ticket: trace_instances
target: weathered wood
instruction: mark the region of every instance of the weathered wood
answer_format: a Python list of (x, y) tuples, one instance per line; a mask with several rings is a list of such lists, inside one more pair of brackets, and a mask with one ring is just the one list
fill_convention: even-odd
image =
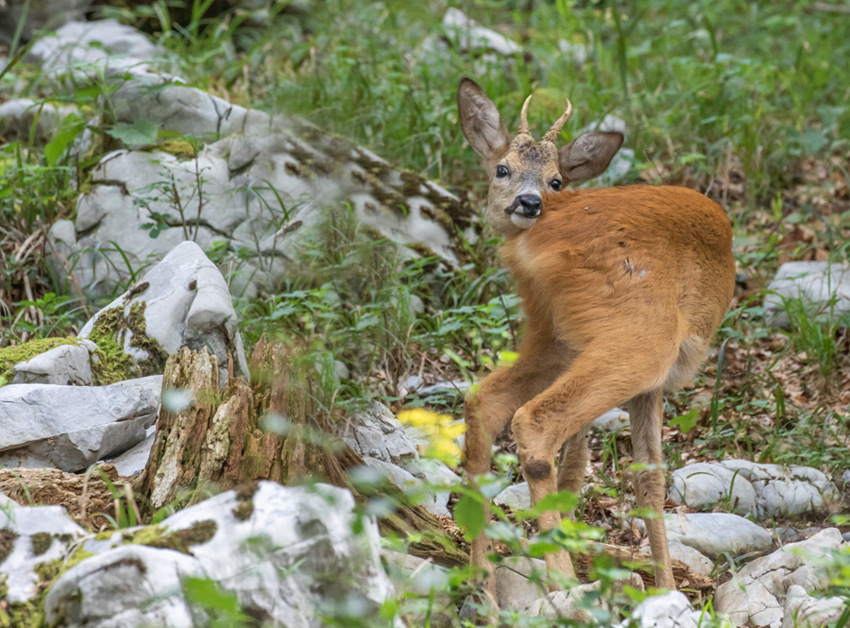
[(205, 351), (194, 352), (185, 347), (167, 359), (163, 380), (163, 396), (166, 400), (171, 391), (182, 390), (191, 392), (193, 401), (185, 408), (176, 413), (169, 410), (167, 401), (161, 406), (154, 443), (145, 469), (135, 484), (135, 490), (148, 500), (153, 509), (157, 509), (175, 500), (179, 489), (197, 484), (200, 465), (201, 446), (209, 430), (218, 402), (218, 367), (216, 358)]
[[(219, 390), (216, 358), (205, 351), (194, 352), (184, 348), (168, 359), (162, 389), (191, 391), (193, 403), (175, 414), (163, 405), (157, 424), (157, 433), (147, 466), (135, 483), (135, 490), (151, 512), (174, 501), (181, 490), (199, 486), (213, 486), (219, 490), (227, 490), (257, 479), (269, 479), (289, 486), (314, 480), (348, 488), (361, 503), (365, 499), (350, 482), (348, 471), (363, 464), (363, 459), (335, 434), (336, 424), (331, 416), (317, 408), (310, 392), (310, 384), (290, 369), (291, 357), (284, 346), (259, 341), (250, 359), (251, 383), (235, 377)], [(381, 531), (405, 538), (413, 534), (421, 538), (410, 547), (413, 553), (447, 565), (465, 564), (469, 555), (446, 535), (437, 519), (422, 508), (402, 505), (397, 511), (380, 522)], [(284, 429), (277, 433), (261, 428), (264, 417), (274, 417)], [(203, 499), (209, 492), (198, 490), (194, 499)]]

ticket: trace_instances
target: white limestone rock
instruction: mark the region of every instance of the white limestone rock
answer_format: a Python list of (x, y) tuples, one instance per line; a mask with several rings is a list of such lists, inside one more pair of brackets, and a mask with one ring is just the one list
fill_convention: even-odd
[(785, 328), (791, 325), (782, 298), (801, 298), (811, 316), (830, 312), (830, 304), (833, 300), (832, 312), (836, 318), (840, 317), (850, 312), (850, 266), (846, 263), (834, 263), (815, 261), (796, 261), (782, 264), (779, 269), (775, 278), (770, 282), (764, 304), (764, 313), (768, 324)]
[[(709, 559), (697, 550), (689, 546), (679, 542), (668, 542), (670, 557), (683, 563), (688, 567), (690, 571), (699, 575), (708, 577), (713, 570), (714, 566), (713, 561)], [(641, 551), (643, 560), (652, 563), (652, 558), (650, 549), (648, 547)]]
[(20, 506), (9, 500), (0, 509), (0, 529), (11, 543), (11, 548), (0, 564), (0, 577), (4, 580), (8, 590), (5, 600), (10, 603), (25, 602), (35, 597), (40, 579), (35, 570), (37, 565), (64, 558), (70, 544), (87, 534), (84, 530), (70, 519), (64, 506)]
[(701, 620), (701, 612), (692, 608), (687, 598), (682, 592), (672, 591), (667, 593), (648, 597), (636, 606), (632, 613), (631, 621), (625, 621), (617, 625), (616, 628), (698, 628), (702, 625)]
[(194, 616), (197, 611), (185, 600), (181, 587), (186, 577), (203, 578), (207, 577), (199, 561), (178, 551), (133, 545), (116, 548), (84, 560), (61, 576), (52, 586), (45, 600), (45, 615), (51, 626), (60, 624), (66, 628), (111, 628), (150, 625), (167, 626), (171, 628), (195, 628)]
[(416, 390), (417, 394), (422, 397), (443, 393), (454, 393), (462, 397), (470, 388), (470, 383), (464, 380), (453, 380), (451, 381), (444, 381), (421, 387)]
[(14, 374), (13, 383), (17, 384), (28, 383), (87, 386), (93, 384), (92, 365), (92, 353), (98, 348), (93, 342), (81, 339), (77, 344), (60, 345), (17, 365), (11, 369)]
[(403, 468), (414, 476), (424, 481), (434, 495), (434, 509), (440, 513), (448, 513), (448, 503), (451, 496), (451, 488), (460, 484), (460, 477), (441, 461), (427, 458), (418, 458), (404, 463)]
[[(133, 308), (144, 307), (145, 331), (147, 337), (156, 341), (167, 354), (175, 354), (183, 345), (195, 350), (205, 348), (218, 359), (220, 383), (224, 383), (228, 376), (228, 355), (233, 355), (235, 374), (247, 374), (248, 369), (235, 312), (227, 285), (221, 273), (194, 242), (185, 241), (179, 244), (158, 264), (151, 269), (125, 293), (117, 298), (88, 321), (79, 334), (83, 338), (89, 337), (98, 324), (99, 318), (109, 311), (123, 310), (123, 315), (129, 322)], [(148, 352), (133, 345), (133, 328), (129, 327), (116, 338), (123, 346), (123, 350), (137, 361), (153, 358)]]
[(525, 610), (547, 593), (547, 588), (545, 584), (546, 566), (544, 560), (521, 557), (506, 557), (496, 565), (494, 572), (496, 587), (496, 595), (500, 608), (504, 609)]
[(397, 488), (417, 502), (421, 503), (422, 507), (435, 515), (446, 516), (452, 516), (447, 507), (448, 497), (446, 493), (441, 500), (436, 491), (420, 479), (401, 467), (385, 461), (367, 456), (363, 456), (363, 460), (366, 467), (375, 471)]
[(132, 124), (136, 119), (144, 118), (160, 124), (162, 128), (193, 136), (213, 136), (217, 139), (239, 133), (251, 135), (269, 134), (281, 126), (287, 127), (292, 124), (282, 117), (275, 123), (270, 115), (264, 112), (245, 108), (195, 88), (170, 82), (157, 75), (124, 82), (110, 97), (117, 121)]
[(719, 502), (732, 511), (743, 515), (750, 514), (757, 515), (756, 492), (747, 478), (721, 464), (715, 463), (695, 463), (676, 470), (672, 474), (672, 483), (669, 493), (669, 498), (677, 504), (696, 509), (710, 508)]
[(447, 592), (449, 588), (448, 572), (446, 568), (422, 558), (399, 552), (383, 549), (381, 555), (387, 565), (387, 572), (398, 592), (409, 592), (419, 595), (427, 596), (436, 592)]
[(561, 38), (557, 43), (559, 52), (566, 58), (572, 59), (574, 67), (578, 70), (582, 67), (590, 56), (591, 50), (588, 45), (580, 42), (571, 42)]
[(797, 516), (804, 514), (822, 512), (838, 498), (838, 491), (830, 479), (823, 473), (816, 469), (809, 467), (793, 465), (787, 467), (773, 464), (762, 464), (741, 460), (727, 460), (720, 463), (726, 468), (736, 472), (751, 483), (756, 494), (760, 517)]
[[(95, 296), (105, 296), (116, 283), (127, 280), (131, 270), (157, 262), (182, 241), (192, 240), (205, 250), (224, 246), (227, 253), (221, 263), (228, 273), (227, 280), (233, 294), (253, 296), (261, 289), (274, 289), (284, 275), (293, 271), (307, 242), (314, 241), (328, 212), (346, 201), (361, 221), (414, 255), (426, 250), (456, 265), (463, 250), (455, 228), (469, 230), (473, 217), (466, 206), (441, 186), (412, 174), (400, 172), (368, 150), (327, 135), (301, 121), (270, 118), (267, 114), (230, 105), (197, 89), (176, 85), (131, 81), (111, 96), (128, 122), (143, 113), (170, 130), (214, 135), (223, 139), (207, 145), (196, 158), (186, 158), (159, 151), (120, 150), (105, 156), (92, 172), (92, 189), (78, 198), (73, 231), (61, 220), (48, 233), (52, 266), (62, 275), (72, 272), (82, 287)], [(73, 269), (64, 260), (79, 259)]]
[(114, 465), (119, 475), (126, 477), (130, 477), (140, 474), (146, 466), (154, 443), (156, 427), (152, 426), (147, 429), (145, 439), (123, 453), (116, 457), (106, 461)]
[[(0, 42), (9, 43), (15, 36), (16, 30), (20, 27), (20, 37), (23, 42), (30, 41), (36, 32), (49, 27), (54, 28), (70, 21), (82, 19), (84, 10), (92, 4), (93, 0), (4, 0), (0, 5)], [(23, 19), (24, 23), (20, 24)]]
[(814, 468), (794, 465), (788, 467), (772, 464), (763, 464), (742, 460), (726, 460), (718, 463), (697, 463), (674, 471), (670, 497), (674, 502), (694, 508), (709, 508), (719, 504), (741, 514), (751, 514), (758, 519), (780, 516), (790, 517), (825, 511), (838, 497), (838, 490), (826, 475)]
[(67, 116), (77, 111), (74, 107), (64, 106), (58, 106), (50, 103), (38, 102), (31, 99), (13, 99), (0, 104), (0, 136), (4, 137), (7, 141), (20, 140), (28, 142), (35, 123), (34, 136), (35, 142), (45, 142), (49, 140)]
[(154, 57), (156, 48), (146, 36), (137, 30), (111, 19), (90, 22), (69, 22), (53, 33), (40, 38), (34, 43), (30, 51), (30, 57), (50, 75), (71, 73), (78, 81), (85, 77), (114, 76), (127, 73), (144, 74), (150, 71), (149, 63)]
[(508, 507), (514, 512), (521, 510), (527, 510), (531, 508), (531, 502), (530, 491), (527, 481), (509, 486), (500, 492), (493, 500), (497, 505)]
[[(568, 589), (551, 592), (544, 597), (537, 600), (527, 608), (527, 613), (532, 616), (540, 616), (550, 620), (563, 619), (579, 622), (583, 625), (594, 625), (598, 623), (597, 616), (598, 610), (608, 614), (616, 610), (611, 603), (610, 596), (600, 596), (601, 588), (601, 582), (597, 580), (589, 583), (579, 584)], [(644, 591), (644, 584), (638, 573), (632, 573), (628, 577), (614, 582), (614, 592), (622, 592), (624, 586), (629, 586), (640, 591)]]
[[(257, 483), (255, 493), (228, 491), (176, 513), (161, 523), (164, 535), (182, 533), (190, 540), (199, 529), (206, 532), (194, 541), (188, 540), (186, 554), (170, 550), (130, 546), (109, 549), (69, 570), (53, 586), (45, 602), (46, 619), (52, 626), (64, 615), (68, 628), (105, 628), (120, 625), (146, 625), (193, 626), (181, 585), (187, 575), (210, 578), (225, 591), (235, 593), (242, 607), (262, 615), (265, 621), (294, 628), (319, 628), (327, 624), (325, 616), (338, 623), (352, 608), (360, 610), (365, 621), (376, 619), (382, 605), (392, 593), (392, 586), (380, 562), (380, 541), (376, 521), (364, 519), (362, 533), (355, 533), (355, 503), (350, 491), (326, 485), (287, 487), (264, 481)], [(111, 623), (117, 617), (126, 623)]]
[(845, 544), (839, 530), (832, 528), (823, 531), (802, 542), (789, 544), (766, 556), (754, 560), (739, 571), (731, 579), (717, 588), (714, 607), (720, 612), (728, 614), (732, 622), (737, 626), (753, 625), (780, 628), (786, 615), (786, 603), (797, 611), (805, 602), (798, 599), (799, 605), (795, 607), (795, 602), (785, 598), (795, 584), (807, 593), (825, 590), (830, 578), (818, 561)]
[(367, 456), (398, 465), (403, 465), (408, 461), (417, 459), (418, 455), (416, 447), (406, 433), (403, 425), (387, 407), (380, 402), (372, 401), (368, 405), (365, 411), (354, 415), (346, 428), (343, 437), (350, 447), (362, 456)]
[(847, 607), (847, 598), (835, 596), (831, 597), (816, 597), (809, 595), (805, 588), (799, 585), (791, 585), (787, 591), (784, 604), (784, 617), (780, 628), (819, 628), (829, 625), (838, 620)]
[[(233, 304), (225, 278), (196, 243), (177, 239), (175, 245), (161, 261), (150, 269), (124, 293), (94, 315), (81, 330), (79, 346), (70, 345), (57, 347), (15, 367), (15, 382), (53, 382), (65, 384), (90, 384), (92, 380), (92, 360), (101, 359), (93, 352), (96, 347), (88, 338), (100, 338), (97, 327), (103, 318), (109, 326), (108, 331), (134, 363), (127, 374), (132, 377), (150, 373), (164, 366), (164, 360), (183, 346), (196, 350), (205, 348), (218, 359), (219, 379), (223, 385), (229, 374), (228, 358), (232, 356), (236, 375), (247, 375), (247, 364)], [(148, 339), (154, 341), (162, 351), (153, 351), (136, 335), (142, 333)], [(145, 244), (154, 240), (137, 234), (135, 238)], [(120, 317), (120, 325), (113, 319)], [(84, 211), (82, 219), (88, 220)], [(109, 214), (103, 206), (104, 215)]]
[(599, 597), (600, 582), (596, 581), (588, 583), (579, 584), (567, 590), (554, 591), (535, 601), (527, 608), (527, 613), (533, 617), (539, 616), (550, 620), (563, 619), (578, 622), (582, 625), (595, 624), (592, 612), (593, 607), (600, 604), (605, 605)]
[(385, 564), (387, 573), (396, 591), (396, 598), (400, 604), (399, 614), (404, 618), (407, 626), (422, 626), (429, 625), (433, 628), (450, 628), (458, 625), (457, 611), (450, 584), (447, 569), (422, 558), (399, 552), (383, 549), (381, 555)]
[(772, 547), (772, 538), (770, 533), (756, 524), (738, 515), (727, 513), (695, 513), (691, 514), (666, 514), (664, 519), (669, 542), (678, 542), (693, 548), (709, 558), (714, 559), (726, 552), (736, 556), (755, 551), (766, 551)]
[(20, 466), (52, 466), (67, 471), (78, 471), (111, 454), (123, 451), (144, 439), (146, 429), (154, 424), (158, 413), (162, 380), (160, 375), (120, 382), (107, 386), (80, 387), (45, 384), (13, 384), (0, 388), (0, 465), (9, 467), (14, 460)]
[(458, 9), (452, 7), (447, 9), (442, 22), (443, 28), (446, 35), (456, 48), (463, 52), (476, 51), (492, 52), (501, 55), (510, 56), (522, 52), (522, 48), (516, 43), (501, 34), (482, 26), (477, 22)]
[(607, 433), (619, 431), (629, 426), (629, 414), (618, 408), (614, 409), (596, 418), (591, 425), (596, 429)]

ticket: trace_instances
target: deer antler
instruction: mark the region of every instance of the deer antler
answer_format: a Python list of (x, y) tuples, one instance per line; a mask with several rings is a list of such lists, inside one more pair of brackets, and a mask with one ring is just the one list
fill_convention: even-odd
[(540, 141), (545, 143), (546, 141), (554, 143), (561, 131), (564, 125), (570, 116), (572, 111), (572, 107), (571, 102), (567, 98), (567, 106), (565, 111), (545, 134)]
[(527, 119), (527, 113), (529, 104), (533, 94), (530, 94), (525, 100), (521, 110), (520, 124), (518, 134), (530, 134), (529, 127)]

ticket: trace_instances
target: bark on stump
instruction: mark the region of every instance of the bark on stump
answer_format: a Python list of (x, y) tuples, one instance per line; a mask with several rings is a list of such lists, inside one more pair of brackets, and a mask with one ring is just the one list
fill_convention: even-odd
[[(205, 350), (195, 352), (185, 347), (168, 359), (163, 378), (163, 404), (158, 418), (156, 436), (146, 468), (135, 482), (135, 492), (152, 512), (175, 501), (187, 490), (194, 490), (190, 503), (204, 498), (209, 492), (203, 488), (211, 485), (217, 490), (227, 490), (254, 480), (267, 479), (290, 485), (316, 480), (351, 489), (357, 499), (364, 499), (349, 481), (348, 470), (363, 463), (362, 458), (335, 435), (335, 422), (312, 401), (307, 382), (296, 379), (286, 347), (261, 341), (255, 347), (251, 360), (252, 383), (232, 376), (223, 388), (219, 388), (217, 359)], [(396, 513), (380, 520), (382, 533), (394, 533), (404, 538), (412, 534), (422, 535), (422, 540), (410, 546), (411, 553), (448, 565), (465, 564), (469, 558), (467, 552), (450, 542), (436, 518), (421, 507), (401, 506)], [(286, 426), (278, 433), (262, 429), (261, 422), (266, 417), (275, 417), (271, 422)], [(191, 403), (174, 403), (190, 393)]]

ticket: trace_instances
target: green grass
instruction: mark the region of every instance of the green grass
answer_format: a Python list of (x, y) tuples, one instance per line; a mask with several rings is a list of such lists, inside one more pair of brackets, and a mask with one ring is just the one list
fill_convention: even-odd
[[(831, 474), (847, 469), (850, 412), (839, 394), (848, 363), (847, 321), (810, 313), (795, 300), (785, 303), (793, 328), (784, 334), (764, 324), (764, 287), (782, 259), (850, 258), (850, 207), (841, 186), (850, 184), (850, 63), (850, 20), (801, 1), (774, 2), (649, 0), (639, 3), (491, 0), (445, 4), (330, 0), (305, 15), (293, 14), (283, 2), (267, 14), (238, 9), (212, 18), (207, 0), (193, 0), (181, 14), (175, 4), (161, 1), (131, 10), (102, 10), (151, 33), (163, 49), (164, 65), (193, 84), (243, 106), (306, 117), (324, 129), (363, 144), (392, 163), (439, 181), (481, 208), (487, 185), (476, 157), (460, 135), (454, 94), (460, 76), (472, 76), (486, 89), (514, 129), (523, 99), (534, 91), (529, 121), (538, 136), (559, 114), (568, 95), (575, 107), (561, 141), (609, 113), (624, 119), (636, 163), (625, 181), (682, 184), (700, 189), (723, 204), (735, 226), (734, 249), (746, 286), (722, 325), (710, 362), (715, 371), (698, 378), (694, 388), (668, 399), (667, 418), (678, 417), (678, 434), (664, 443), (667, 465), (674, 469), (693, 459), (747, 458), (756, 461), (811, 465)], [(479, 379), (517, 345), (523, 317), (513, 283), (498, 261), (497, 242), (485, 234), (467, 247), (472, 263), (451, 270), (433, 259), (412, 259), (399, 247), (375, 239), (343, 207), (331, 214), (318, 242), (276, 292), (235, 304), (248, 349), (262, 336), (283, 339), (293, 347), (295, 375), (323, 411), (344, 417), (373, 397), (392, 405), (427, 406), (461, 416), (462, 395), (452, 391), (428, 397), (402, 396), (401, 383), (414, 374), (429, 381)], [(45, 144), (33, 131), (0, 149), (0, 346), (31, 338), (72, 335), (100, 304), (84, 302), (52, 275), (40, 248), (46, 231), (56, 219), (73, 219), (76, 197), (87, 189), (91, 167), (133, 127), (109, 125), (109, 85), (62, 87), (22, 60), (0, 78), (0, 101), (12, 96), (75, 105), (79, 108)], [(426, 49), (424, 43), (443, 34), (440, 22), (446, 6), (453, 6), (522, 45), (524, 54), (508, 58)], [(578, 503), (605, 518), (600, 499), (630, 500), (628, 445), (622, 435), (605, 435), (594, 455), (594, 479)], [(598, 530), (578, 524), (524, 546), (516, 520), (501, 515), (489, 531), (519, 554), (543, 555), (555, 545), (577, 546), (598, 538)], [(221, 622), (242, 620), (235, 600), (204, 585), (194, 603), (220, 605)], [(463, 525), (482, 526), (480, 493), (459, 487)], [(72, 160), (68, 148), (87, 128), (96, 140), (91, 153)], [(464, 596), (470, 572), (460, 568), (449, 573), (452, 596)], [(501, 477), (518, 475), (517, 457), (503, 452), (497, 456)], [(605, 580), (605, 597), (618, 571), (600, 558), (594, 572)], [(588, 58), (579, 65), (562, 48), (585, 45)], [(633, 591), (611, 598), (625, 610), (642, 596)], [(508, 625), (536, 626), (533, 617), (502, 615)], [(809, 239), (786, 241), (798, 225), (812, 231)], [(133, 522), (129, 498), (117, 528)], [(170, 138), (178, 144), (197, 148), (197, 138)]]
[[(635, 149), (639, 164), (671, 169), (670, 177), (685, 168), (702, 176), (706, 185), (725, 167), (741, 170), (751, 204), (783, 187), (797, 158), (846, 151), (850, 124), (847, 102), (850, 69), (843, 61), (850, 52), (850, 23), (807, 7), (809, 3), (721, 1), (696, 3), (656, 0), (614, 10), (598, 4), (582, 8), (567, 1), (534, 2), (532, 11), (522, 10), (528, 3), (455, 3), (484, 24), (502, 30), (521, 43), (528, 56), (491, 62), (455, 52), (429, 53), (420, 48), (426, 38), (441, 31), (441, 11), (426, 4), (414, 7), (402, 2), (371, 3), (334, 0), (304, 21), (281, 15), (274, 30), (259, 33), (239, 18), (202, 29), (188, 28), (183, 36), (166, 27), (163, 42), (181, 57), (176, 67), (200, 85), (243, 95), (255, 106), (306, 115), (322, 126), (373, 146), (381, 155), (451, 184), (466, 180), (476, 163), (459, 135), (453, 93), (460, 76), (474, 74), (513, 124), (523, 98), (534, 89), (541, 90), (530, 114), (533, 129), (548, 128), (567, 94), (577, 106), (565, 136), (610, 112), (625, 118), (630, 133), (626, 144)], [(560, 40), (589, 46), (589, 58), (579, 68), (557, 48)], [(260, 53), (275, 60), (260, 62)]]
[(496, 361), (499, 351), (514, 350), (519, 314), (518, 300), (509, 290), (506, 272), (497, 268), (478, 274), (472, 265), (454, 270), (446, 269), (437, 259), (412, 259), (406, 251), (387, 242), (373, 240), (371, 233), (358, 227), (350, 209), (344, 206), (332, 213), (317, 242), (305, 252), (311, 271), (287, 281), (278, 293), (261, 300), (242, 301), (237, 304), (247, 342), (251, 345), (262, 336), (279, 337), (298, 344), (301, 350), (314, 354), (321, 365), (342, 361), (351, 375), (343, 383), (327, 374), (333, 369), (322, 367), (322, 400), (357, 404), (377, 392), (388, 404), (399, 399), (399, 385), (429, 362), (439, 365), (451, 373), (464, 372), (470, 377)]

